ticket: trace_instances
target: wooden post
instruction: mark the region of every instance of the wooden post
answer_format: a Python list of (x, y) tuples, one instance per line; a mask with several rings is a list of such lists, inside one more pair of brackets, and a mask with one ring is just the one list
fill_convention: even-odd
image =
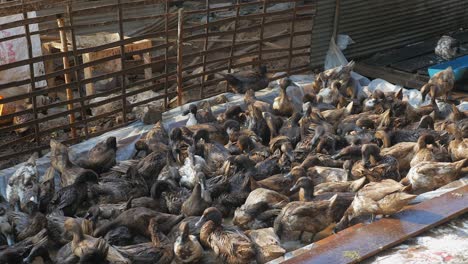
[[(234, 32), (232, 36), (231, 47), (230, 52), (230, 56), (228, 64), (228, 73), (231, 73), (232, 71), (232, 67), (233, 61), (232, 57), (234, 56), (234, 52), (236, 41), (237, 34), (238, 22), (240, 14), (240, 0), (236, 0), (235, 4), (236, 6), (236, 14), (234, 24)], [(226, 92), (230, 91), (229, 90), (229, 85), (227, 81), (226, 83)]]
[[(91, 66), (84, 68), (84, 78), (85, 80), (93, 77), (94, 66)], [(86, 94), (88, 96), (95, 94), (94, 83), (90, 82), (92, 83), (87, 83), (85, 84)], [(86, 53), (82, 55), (83, 61), (83, 63), (91, 62), (92, 61), (92, 57), (93, 52), (89, 53)]]
[[(61, 29), (60, 30), (61, 52), (68, 52), (68, 44), (65, 30)], [(67, 87), (66, 90), (66, 96), (68, 101), (73, 99), (73, 92), (71, 88), (72, 87)], [(57, 17), (57, 23), (59, 28), (63, 28), (65, 24), (63, 18), (61, 17)], [(63, 60), (64, 69), (68, 69), (70, 67), (69, 64), (68, 57), (64, 55)], [(64, 73), (65, 83), (67, 84), (71, 83), (71, 77), (69, 73)], [(75, 122), (75, 117), (74, 113), (70, 113), (69, 116), (69, 123), (72, 124)], [(71, 128), (72, 138), (76, 138), (77, 134), (76, 129), (73, 125)], [(68, 110), (72, 110), (73, 109), (73, 105), (74, 104), (70, 103), (66, 105)]]
[(183, 77), (183, 57), (182, 59), (183, 53), (183, 8), (182, 8), (178, 10), (178, 25), (177, 46), (177, 102), (180, 107), (182, 105)]
[[(125, 67), (125, 45), (121, 43), (120, 47), (120, 51), (121, 77), (122, 99), (122, 112), (123, 122), (127, 124), (127, 112), (126, 114), (127, 108), (126, 88)], [(119, 31), (120, 41), (122, 42), (124, 39), (123, 18), (123, 14), (122, 9), (121, 0), (118, 0), (118, 13)]]

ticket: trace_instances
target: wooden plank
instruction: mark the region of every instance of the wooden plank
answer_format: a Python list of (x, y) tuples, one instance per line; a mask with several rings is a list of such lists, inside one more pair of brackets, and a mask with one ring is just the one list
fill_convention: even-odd
[(436, 55), (433, 53), (429, 54), (413, 58), (399, 62), (391, 64), (391, 67), (400, 70), (411, 73), (415, 73), (420, 69), (426, 68), (433, 65), (439, 63), (440, 58)]
[(411, 206), (389, 218), (384, 218), (370, 224), (364, 225), (362, 224), (353, 226), (317, 242), (307, 252), (288, 260), (284, 261), (285, 264), (312, 263), (356, 263), (374, 255), (384, 250), (399, 244), (410, 238), (418, 235), (432, 228), (468, 212), (468, 184), (451, 192), (442, 195), (433, 199)]

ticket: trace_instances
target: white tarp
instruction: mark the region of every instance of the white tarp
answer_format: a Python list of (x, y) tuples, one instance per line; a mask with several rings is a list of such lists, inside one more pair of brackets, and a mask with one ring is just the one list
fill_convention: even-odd
[[(0, 65), (3, 65), (19, 61), (28, 59), (28, 47), (26, 38), (24, 37), (0, 42)], [(0, 71), (0, 84), (29, 79), (30, 75), (29, 65), (24, 65), (22, 66), (6, 70)], [(0, 93), (4, 98), (16, 95), (27, 93), (30, 88), (30, 84), (21, 86), (4, 89)], [(1, 30), (0, 31), (0, 39), (17, 35), (25, 34), (25, 27), (23, 26)], [(39, 34), (31, 36), (32, 50), (34, 58), (42, 55), (41, 44)], [(22, 14), (0, 17), (0, 24), (3, 24), (24, 19)], [(34, 75), (39, 76), (44, 74), (44, 66), (42, 62), (34, 64)], [(31, 24), (29, 27), (30, 32), (38, 31), (38, 24)], [(36, 83), (36, 87), (46, 86), (45, 80)], [(28, 18), (37, 17), (35, 12), (28, 12)]]

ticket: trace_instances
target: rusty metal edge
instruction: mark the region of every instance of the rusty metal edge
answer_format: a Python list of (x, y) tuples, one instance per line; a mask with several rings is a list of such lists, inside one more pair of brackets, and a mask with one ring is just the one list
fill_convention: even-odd
[[(323, 263), (318, 259), (327, 259), (326, 263), (356, 263), (364, 260), (392, 247), (402, 243), (408, 239), (418, 235), (430, 229), (462, 215), (468, 212), (468, 185), (466, 185), (432, 199), (406, 208), (402, 211), (392, 217), (391, 219), (385, 218), (367, 225), (359, 224), (348, 228), (336, 234), (314, 243), (311, 248), (304, 253), (289, 259), (279, 262), (285, 264), (312, 263)], [(334, 244), (338, 241), (343, 241), (341, 238), (345, 236), (351, 236), (352, 234), (377, 225), (382, 225), (382, 222), (389, 222), (396, 219), (404, 219), (412, 211), (422, 210), (428, 207), (430, 208), (429, 212), (438, 212), (447, 210), (448, 205), (458, 207), (451, 210), (441, 218), (414, 231), (408, 232), (406, 236), (400, 237), (389, 243), (384, 246), (374, 245), (376, 247), (368, 250), (369, 253), (344, 262), (344, 258), (340, 258), (330, 245)], [(450, 202), (445, 204), (442, 202)]]

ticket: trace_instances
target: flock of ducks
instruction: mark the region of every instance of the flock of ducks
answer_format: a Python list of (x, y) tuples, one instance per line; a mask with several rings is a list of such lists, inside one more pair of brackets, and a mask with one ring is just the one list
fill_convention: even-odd
[[(189, 116), (186, 126), (178, 127), (167, 133), (159, 121), (135, 146), (137, 151), (133, 160), (116, 162), (117, 140), (112, 136), (93, 147), (86, 156), (72, 162), (69, 158), (67, 147), (57, 141), (51, 140), (51, 167), (39, 178), (34, 155), (9, 178), (6, 195), (0, 202), (0, 263), (32, 262), (39, 257), (46, 263), (236, 263), (264, 262), (283, 255), (287, 241), (313, 242), (325, 230), (339, 231), (360, 221), (380, 215), (389, 216), (401, 210), (419, 193), (436, 189), (459, 178), (465, 173), (468, 155), (468, 116), (448, 101), (435, 101), (441, 96), (448, 96), (453, 84), (453, 72), (449, 69), (435, 76), (423, 90), (423, 96), (430, 95), (433, 102), (429, 105), (415, 108), (402, 99), (402, 91), (388, 94), (377, 90), (367, 98), (360, 98), (350, 84), (350, 74), (354, 63), (320, 73), (313, 85), (313, 91), (304, 96), (302, 105), (296, 106), (286, 92), (292, 84), (288, 78), (280, 80), (280, 94), (271, 105), (256, 98), (254, 92), (267, 87), (266, 68), (226, 76), (234, 92), (245, 93), (245, 107), (233, 106), (218, 116), (214, 116), (208, 103), (192, 104), (184, 114)], [(61, 181), (53, 181), (57, 172)]]

